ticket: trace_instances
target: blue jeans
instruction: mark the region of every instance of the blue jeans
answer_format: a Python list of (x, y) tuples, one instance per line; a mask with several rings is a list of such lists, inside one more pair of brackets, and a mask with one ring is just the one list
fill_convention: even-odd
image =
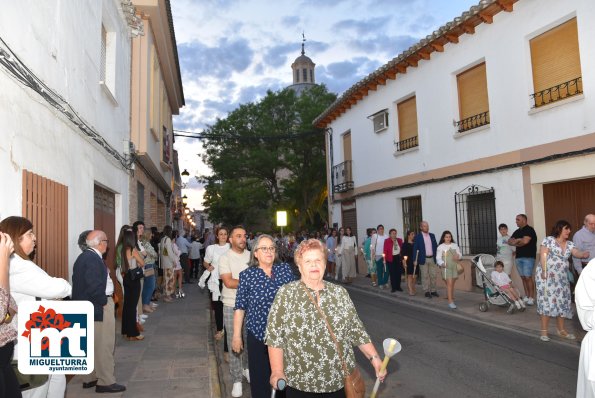
[[(152, 276), (145, 277), (144, 280), (142, 292), (142, 305), (149, 305), (151, 300), (152, 295), (155, 289), (156, 281), (156, 275), (150, 275)], [(154, 268), (156, 273), (157, 271), (155, 267), (154, 264), (145, 264), (144, 268), (147, 269)]]

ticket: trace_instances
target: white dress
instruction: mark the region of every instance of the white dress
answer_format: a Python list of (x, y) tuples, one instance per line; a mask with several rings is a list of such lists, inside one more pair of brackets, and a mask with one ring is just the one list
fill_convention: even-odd
[(588, 263), (581, 273), (575, 289), (575, 294), (576, 310), (583, 329), (588, 332), (582, 341), (581, 346), (577, 382), (576, 398), (595, 398), (595, 364), (591, 364), (591, 359), (595, 358), (595, 258)]

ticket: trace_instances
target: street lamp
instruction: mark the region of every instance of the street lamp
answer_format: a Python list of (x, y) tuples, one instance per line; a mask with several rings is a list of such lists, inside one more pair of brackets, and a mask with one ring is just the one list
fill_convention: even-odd
[(283, 235), (283, 227), (286, 226), (287, 226), (287, 211), (277, 211), (276, 214), (276, 223), (279, 228), (280, 226), (281, 231), (281, 235)]
[(187, 195), (183, 195), (185, 196), (182, 196), (182, 202), (184, 206), (186, 206), (188, 202), (188, 198)]
[(186, 170), (188, 169), (184, 169), (182, 173), (181, 172), (181, 177), (183, 185), (186, 185), (188, 182), (190, 175), (190, 173)]

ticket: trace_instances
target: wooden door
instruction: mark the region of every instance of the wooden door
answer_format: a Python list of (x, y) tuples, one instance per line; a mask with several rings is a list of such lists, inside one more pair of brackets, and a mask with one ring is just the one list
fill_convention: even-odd
[(551, 229), (557, 221), (563, 219), (569, 222), (572, 227), (572, 234), (583, 226), (584, 216), (590, 213), (595, 215), (595, 178), (584, 179), (554, 183), (543, 185), (544, 205), (546, 229), (546, 233), (549, 235)]

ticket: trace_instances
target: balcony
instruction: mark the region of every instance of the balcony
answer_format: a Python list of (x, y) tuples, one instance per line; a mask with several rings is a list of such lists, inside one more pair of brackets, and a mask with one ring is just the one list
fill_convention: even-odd
[(333, 167), (333, 193), (340, 193), (348, 191), (353, 189), (354, 185), (352, 175), (352, 161), (348, 160)]
[(396, 149), (397, 152), (404, 151), (418, 146), (418, 136), (413, 136), (415, 137), (408, 138), (404, 140), (394, 142)]
[(580, 75), (579, 77), (535, 93), (530, 96), (533, 102), (533, 108), (536, 108), (583, 93), (582, 78)]
[(489, 111), (486, 111), (469, 117), (456, 122), (457, 132), (461, 133), (483, 126), (490, 124), (490, 120)]

